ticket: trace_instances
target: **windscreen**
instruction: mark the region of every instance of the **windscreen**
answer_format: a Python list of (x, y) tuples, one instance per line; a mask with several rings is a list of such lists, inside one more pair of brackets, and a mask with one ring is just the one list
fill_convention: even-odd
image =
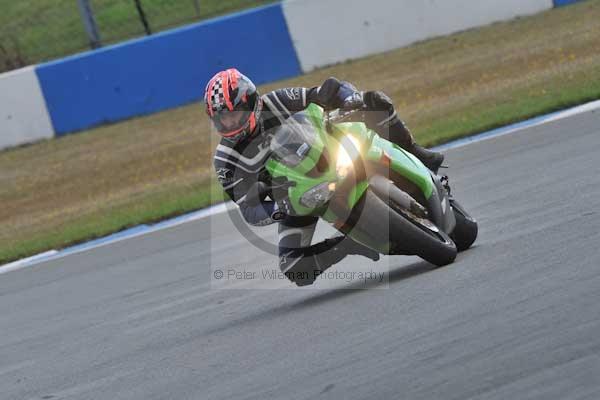
[(304, 114), (299, 113), (292, 116), (282, 125), (276, 130), (270, 144), (272, 156), (281, 162), (291, 167), (296, 167), (304, 160), (310, 151), (316, 140), (317, 132), (315, 128)]

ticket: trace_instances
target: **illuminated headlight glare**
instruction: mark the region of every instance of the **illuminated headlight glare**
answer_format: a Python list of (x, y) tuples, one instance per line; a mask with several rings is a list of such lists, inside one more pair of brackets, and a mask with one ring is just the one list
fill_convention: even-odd
[(335, 185), (331, 185), (329, 182), (325, 182), (318, 185), (305, 192), (300, 199), (300, 203), (305, 207), (310, 208), (316, 208), (321, 206), (331, 199), (335, 188)]
[[(341, 178), (345, 178), (347, 176), (350, 169), (353, 168), (354, 158), (359, 154), (360, 148), (360, 144), (358, 140), (353, 136), (348, 134), (341, 139), (340, 144), (338, 150), (336, 168), (337, 175)], [(348, 152), (348, 150), (352, 150), (353, 156), (351, 156)]]

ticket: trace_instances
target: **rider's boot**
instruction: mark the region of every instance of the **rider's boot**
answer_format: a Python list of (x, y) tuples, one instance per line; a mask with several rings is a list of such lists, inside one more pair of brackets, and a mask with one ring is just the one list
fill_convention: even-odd
[(444, 160), (444, 154), (437, 152), (424, 148), (414, 142), (411, 147), (406, 149), (418, 158), (425, 166), (436, 174), (441, 166)]
[(398, 116), (390, 98), (384, 93), (380, 91), (365, 92), (364, 97), (365, 103), (370, 111), (365, 117), (365, 121), (370, 128), (375, 130), (379, 135), (393, 142), (414, 155), (428, 168), (436, 174), (444, 159), (444, 154), (426, 149), (416, 143), (410, 131)]
[(374, 261), (379, 261), (379, 253), (345, 236), (338, 236), (305, 248), (293, 249), (285, 249), (280, 248), (280, 267), (283, 272), (288, 278), (299, 286), (311, 285), (322, 273), (340, 261), (348, 255), (362, 255)]

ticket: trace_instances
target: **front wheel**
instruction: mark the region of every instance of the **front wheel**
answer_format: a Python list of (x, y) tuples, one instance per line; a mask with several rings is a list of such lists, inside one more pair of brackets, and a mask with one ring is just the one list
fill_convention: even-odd
[[(389, 225), (389, 240), (392, 245), (392, 254), (416, 255), (437, 266), (443, 266), (451, 263), (455, 260), (457, 253), (456, 245), (447, 234), (438, 228), (429, 220), (420, 218), (406, 210), (394, 206), (394, 201), (390, 201), (390, 198), (380, 198), (386, 196), (376, 195), (372, 190), (367, 190), (365, 194), (366, 205), (371, 208), (385, 209)], [(391, 191), (389, 196), (393, 198), (393, 191)]]

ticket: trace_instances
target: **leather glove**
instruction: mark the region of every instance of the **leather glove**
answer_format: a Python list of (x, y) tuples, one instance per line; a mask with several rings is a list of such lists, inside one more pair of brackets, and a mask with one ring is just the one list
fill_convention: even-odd
[(354, 110), (359, 109), (365, 106), (362, 93), (360, 92), (354, 92), (345, 98), (341, 107), (339, 108), (345, 111), (350, 111)]
[(340, 100), (342, 104), (338, 107), (344, 111), (348, 111), (360, 108), (364, 106), (363, 94), (357, 90), (355, 86), (346, 81), (342, 82), (337, 94), (338, 100)]
[(363, 107), (364, 103), (362, 92), (358, 91), (355, 86), (348, 82), (338, 80), (337, 78), (332, 77), (327, 79), (319, 89), (318, 100), (326, 110), (341, 109), (348, 111)]

